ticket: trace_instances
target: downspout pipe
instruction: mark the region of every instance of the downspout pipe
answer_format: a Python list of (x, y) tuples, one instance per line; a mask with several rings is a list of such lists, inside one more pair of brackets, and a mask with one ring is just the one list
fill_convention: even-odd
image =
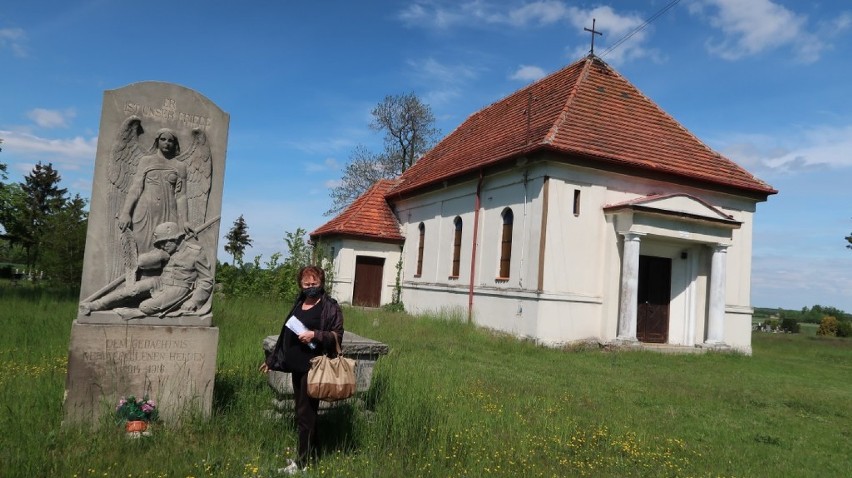
[(471, 251), (471, 258), (469, 282), (468, 311), (468, 323), (472, 323), (472, 318), (474, 295), (474, 284), (476, 273), (477, 244), (478, 240), (479, 216), (481, 204), (481, 190), (484, 177), (482, 169), (480, 169), (476, 188), (475, 197), (474, 222), (473, 227), (473, 235)]

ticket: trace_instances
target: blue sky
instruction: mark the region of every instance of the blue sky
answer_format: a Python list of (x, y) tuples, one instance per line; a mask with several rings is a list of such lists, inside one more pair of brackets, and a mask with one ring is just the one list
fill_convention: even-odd
[(328, 220), (329, 194), (356, 144), (379, 150), (382, 138), (368, 128), (371, 108), (386, 95), (414, 92), (430, 104), (445, 135), (471, 114), (540, 77), (576, 61), (589, 51), (589, 34), (583, 31), (596, 17), (596, 52), (694, 134), (780, 191), (758, 207), (754, 239), (752, 303), (756, 306), (794, 308), (819, 304), (852, 311), (852, 254), (843, 238), (852, 231), (852, 61), (852, 4), (843, 1), (743, 0), (683, 0), (612, 51), (607, 49), (668, 5), (671, 0), (575, 1), (271, 1), (58, 1), (32, 0), (0, 6), (0, 138), (5, 139), (0, 160), (9, 165), (11, 180), (21, 181), (37, 161), (54, 163), (70, 192), (89, 198), (103, 91), (146, 80), (175, 82), (201, 92), (231, 115), (221, 235), (243, 214), (254, 242), (247, 257), (285, 251), (284, 233), (300, 227), (311, 231)]

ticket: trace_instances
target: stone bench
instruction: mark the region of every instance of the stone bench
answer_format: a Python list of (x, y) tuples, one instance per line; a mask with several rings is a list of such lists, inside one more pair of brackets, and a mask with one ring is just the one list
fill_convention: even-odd
[[(374, 366), (377, 360), (388, 353), (389, 349), (388, 345), (356, 334), (345, 330), (342, 343), (342, 355), (356, 360), (356, 398), (359, 393), (366, 392), (370, 388)], [(293, 393), (291, 375), (285, 372), (269, 371), (267, 379), (268, 383), (276, 395), (276, 407), (280, 410), (292, 408), (292, 397)], [(277, 335), (267, 336), (263, 341), (264, 355), (268, 356), (273, 350), (278, 339)], [(344, 401), (330, 403), (322, 402), (320, 407), (324, 408), (348, 402)]]

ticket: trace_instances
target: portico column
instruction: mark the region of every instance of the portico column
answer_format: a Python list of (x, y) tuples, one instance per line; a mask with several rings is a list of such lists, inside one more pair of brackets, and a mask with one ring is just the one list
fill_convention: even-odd
[(709, 291), (709, 301), (707, 331), (707, 338), (705, 343), (709, 345), (720, 345), (724, 344), (724, 327), (726, 296), (725, 292), (726, 286), (726, 254), (728, 245), (722, 244), (718, 244), (713, 247), (711, 265)]
[(641, 233), (622, 233), (624, 239), (623, 244), (621, 279), (621, 292), (619, 306), (618, 332), (617, 341), (636, 342), (637, 320), (638, 279), (640, 248)]

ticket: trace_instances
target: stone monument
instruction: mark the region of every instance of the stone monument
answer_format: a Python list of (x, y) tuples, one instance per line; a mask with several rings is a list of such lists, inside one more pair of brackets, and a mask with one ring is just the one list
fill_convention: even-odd
[(78, 315), (72, 326), (66, 384), (65, 415), (68, 421), (97, 422), (102, 414), (112, 410), (122, 396), (148, 396), (159, 404), (160, 417), (166, 421), (177, 420), (184, 412), (209, 414), (211, 410), (219, 330), (213, 326), (211, 307), (215, 273), (229, 116), (207, 98), (180, 85), (158, 82), (143, 82), (105, 92), (98, 140)]

